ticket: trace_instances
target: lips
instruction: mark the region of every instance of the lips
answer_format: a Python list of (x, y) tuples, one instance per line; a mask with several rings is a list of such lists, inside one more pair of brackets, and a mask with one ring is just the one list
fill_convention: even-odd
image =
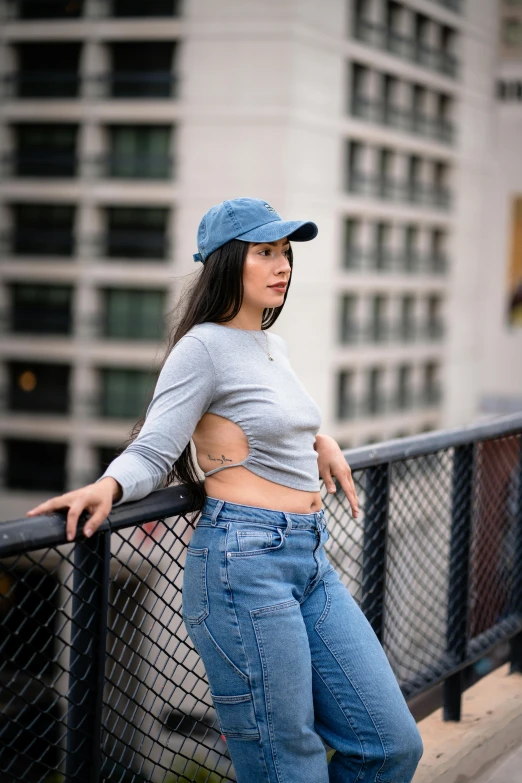
[(277, 285), (268, 286), (276, 290), (285, 291), (287, 287), (287, 285), (285, 284), (275, 284)]

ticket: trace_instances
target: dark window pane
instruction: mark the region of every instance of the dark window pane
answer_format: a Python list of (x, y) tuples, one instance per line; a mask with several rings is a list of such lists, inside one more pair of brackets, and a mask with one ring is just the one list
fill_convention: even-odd
[(23, 19), (67, 18), (76, 18), (82, 15), (83, 7), (83, 0), (11, 0), (11, 4), (18, 7), (18, 16)]
[(11, 330), (18, 333), (51, 334), (72, 334), (72, 318), (71, 314), (72, 294), (73, 290), (72, 286), (59, 286), (15, 283), (11, 287), (12, 298), (11, 317)]
[(179, 13), (179, 0), (147, 0), (147, 3), (142, 0), (113, 0), (112, 5), (112, 12), (114, 17), (136, 17), (177, 16)]
[(16, 127), (17, 150), (15, 171), (17, 176), (58, 177), (74, 177), (76, 172), (76, 144), (77, 126), (72, 124), (57, 124), (35, 125), (23, 124)]
[(7, 362), (9, 376), (8, 393), (8, 410), (38, 413), (69, 414), (69, 383), (70, 365), (24, 361), (24, 362)]
[(78, 75), (79, 58), (82, 44), (76, 43), (53, 42), (42, 44), (25, 43), (18, 45), (19, 68), (16, 76), (17, 96), (22, 97), (74, 97), (78, 95), (79, 80)]
[(168, 208), (140, 207), (112, 207), (107, 209), (107, 231), (105, 253), (109, 257), (132, 258), (166, 258), (168, 251), (166, 234), (168, 214)]
[(48, 255), (71, 256), (73, 252), (75, 206), (60, 204), (12, 204), (14, 226), (12, 246), (12, 252), (17, 255)]
[(126, 418), (138, 418), (145, 414), (147, 406), (151, 399), (157, 377), (155, 373), (138, 370), (127, 370), (109, 368), (101, 370), (102, 392), (102, 400), (100, 413), (101, 417)]
[(110, 151), (108, 173), (109, 177), (124, 178), (165, 179), (171, 176), (170, 140), (171, 126), (123, 126), (111, 126), (110, 131)]
[(166, 293), (161, 290), (105, 289), (104, 294), (104, 336), (121, 339), (159, 339), (163, 336), (164, 328), (163, 318)]
[(110, 93), (114, 97), (172, 97), (174, 80), (172, 69), (174, 48), (173, 42), (156, 41), (152, 42), (135, 41), (113, 43), (111, 47), (112, 61), (111, 88)]
[(7, 437), (4, 442), (6, 451), (5, 488), (10, 489), (20, 489), (25, 490), (61, 493), (65, 491), (65, 477), (67, 444), (51, 441), (11, 439)]

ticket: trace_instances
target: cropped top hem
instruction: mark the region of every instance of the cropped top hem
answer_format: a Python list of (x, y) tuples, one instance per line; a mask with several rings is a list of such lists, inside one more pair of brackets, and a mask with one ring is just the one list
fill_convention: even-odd
[(293, 489), (311, 492), (319, 491), (320, 488), (319, 481), (315, 482), (312, 488), (308, 479), (301, 481), (296, 476), (284, 476), (284, 471), (266, 466), (253, 461), (248, 457), (241, 462), (230, 465), (220, 467), (208, 472), (204, 473), (205, 478), (218, 472), (234, 467), (244, 467), (256, 475), (277, 484), (289, 487)]

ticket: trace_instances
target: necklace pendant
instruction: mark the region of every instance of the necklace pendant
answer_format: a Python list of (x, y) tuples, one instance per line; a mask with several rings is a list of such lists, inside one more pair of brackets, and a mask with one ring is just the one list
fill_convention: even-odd
[(273, 357), (272, 357), (269, 355), (268, 357), (270, 361), (274, 361)]

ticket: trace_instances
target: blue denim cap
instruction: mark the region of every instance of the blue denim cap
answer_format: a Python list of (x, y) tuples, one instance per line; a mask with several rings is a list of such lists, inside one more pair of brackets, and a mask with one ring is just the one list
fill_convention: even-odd
[(307, 241), (317, 237), (318, 226), (313, 221), (284, 221), (273, 207), (263, 199), (247, 198), (238, 198), (231, 200), (226, 200), (210, 208), (200, 222), (197, 235), (198, 253), (193, 255), (194, 261), (204, 262), (209, 254), (232, 239), (237, 239), (249, 242), (272, 242), (286, 237), (293, 241)]

